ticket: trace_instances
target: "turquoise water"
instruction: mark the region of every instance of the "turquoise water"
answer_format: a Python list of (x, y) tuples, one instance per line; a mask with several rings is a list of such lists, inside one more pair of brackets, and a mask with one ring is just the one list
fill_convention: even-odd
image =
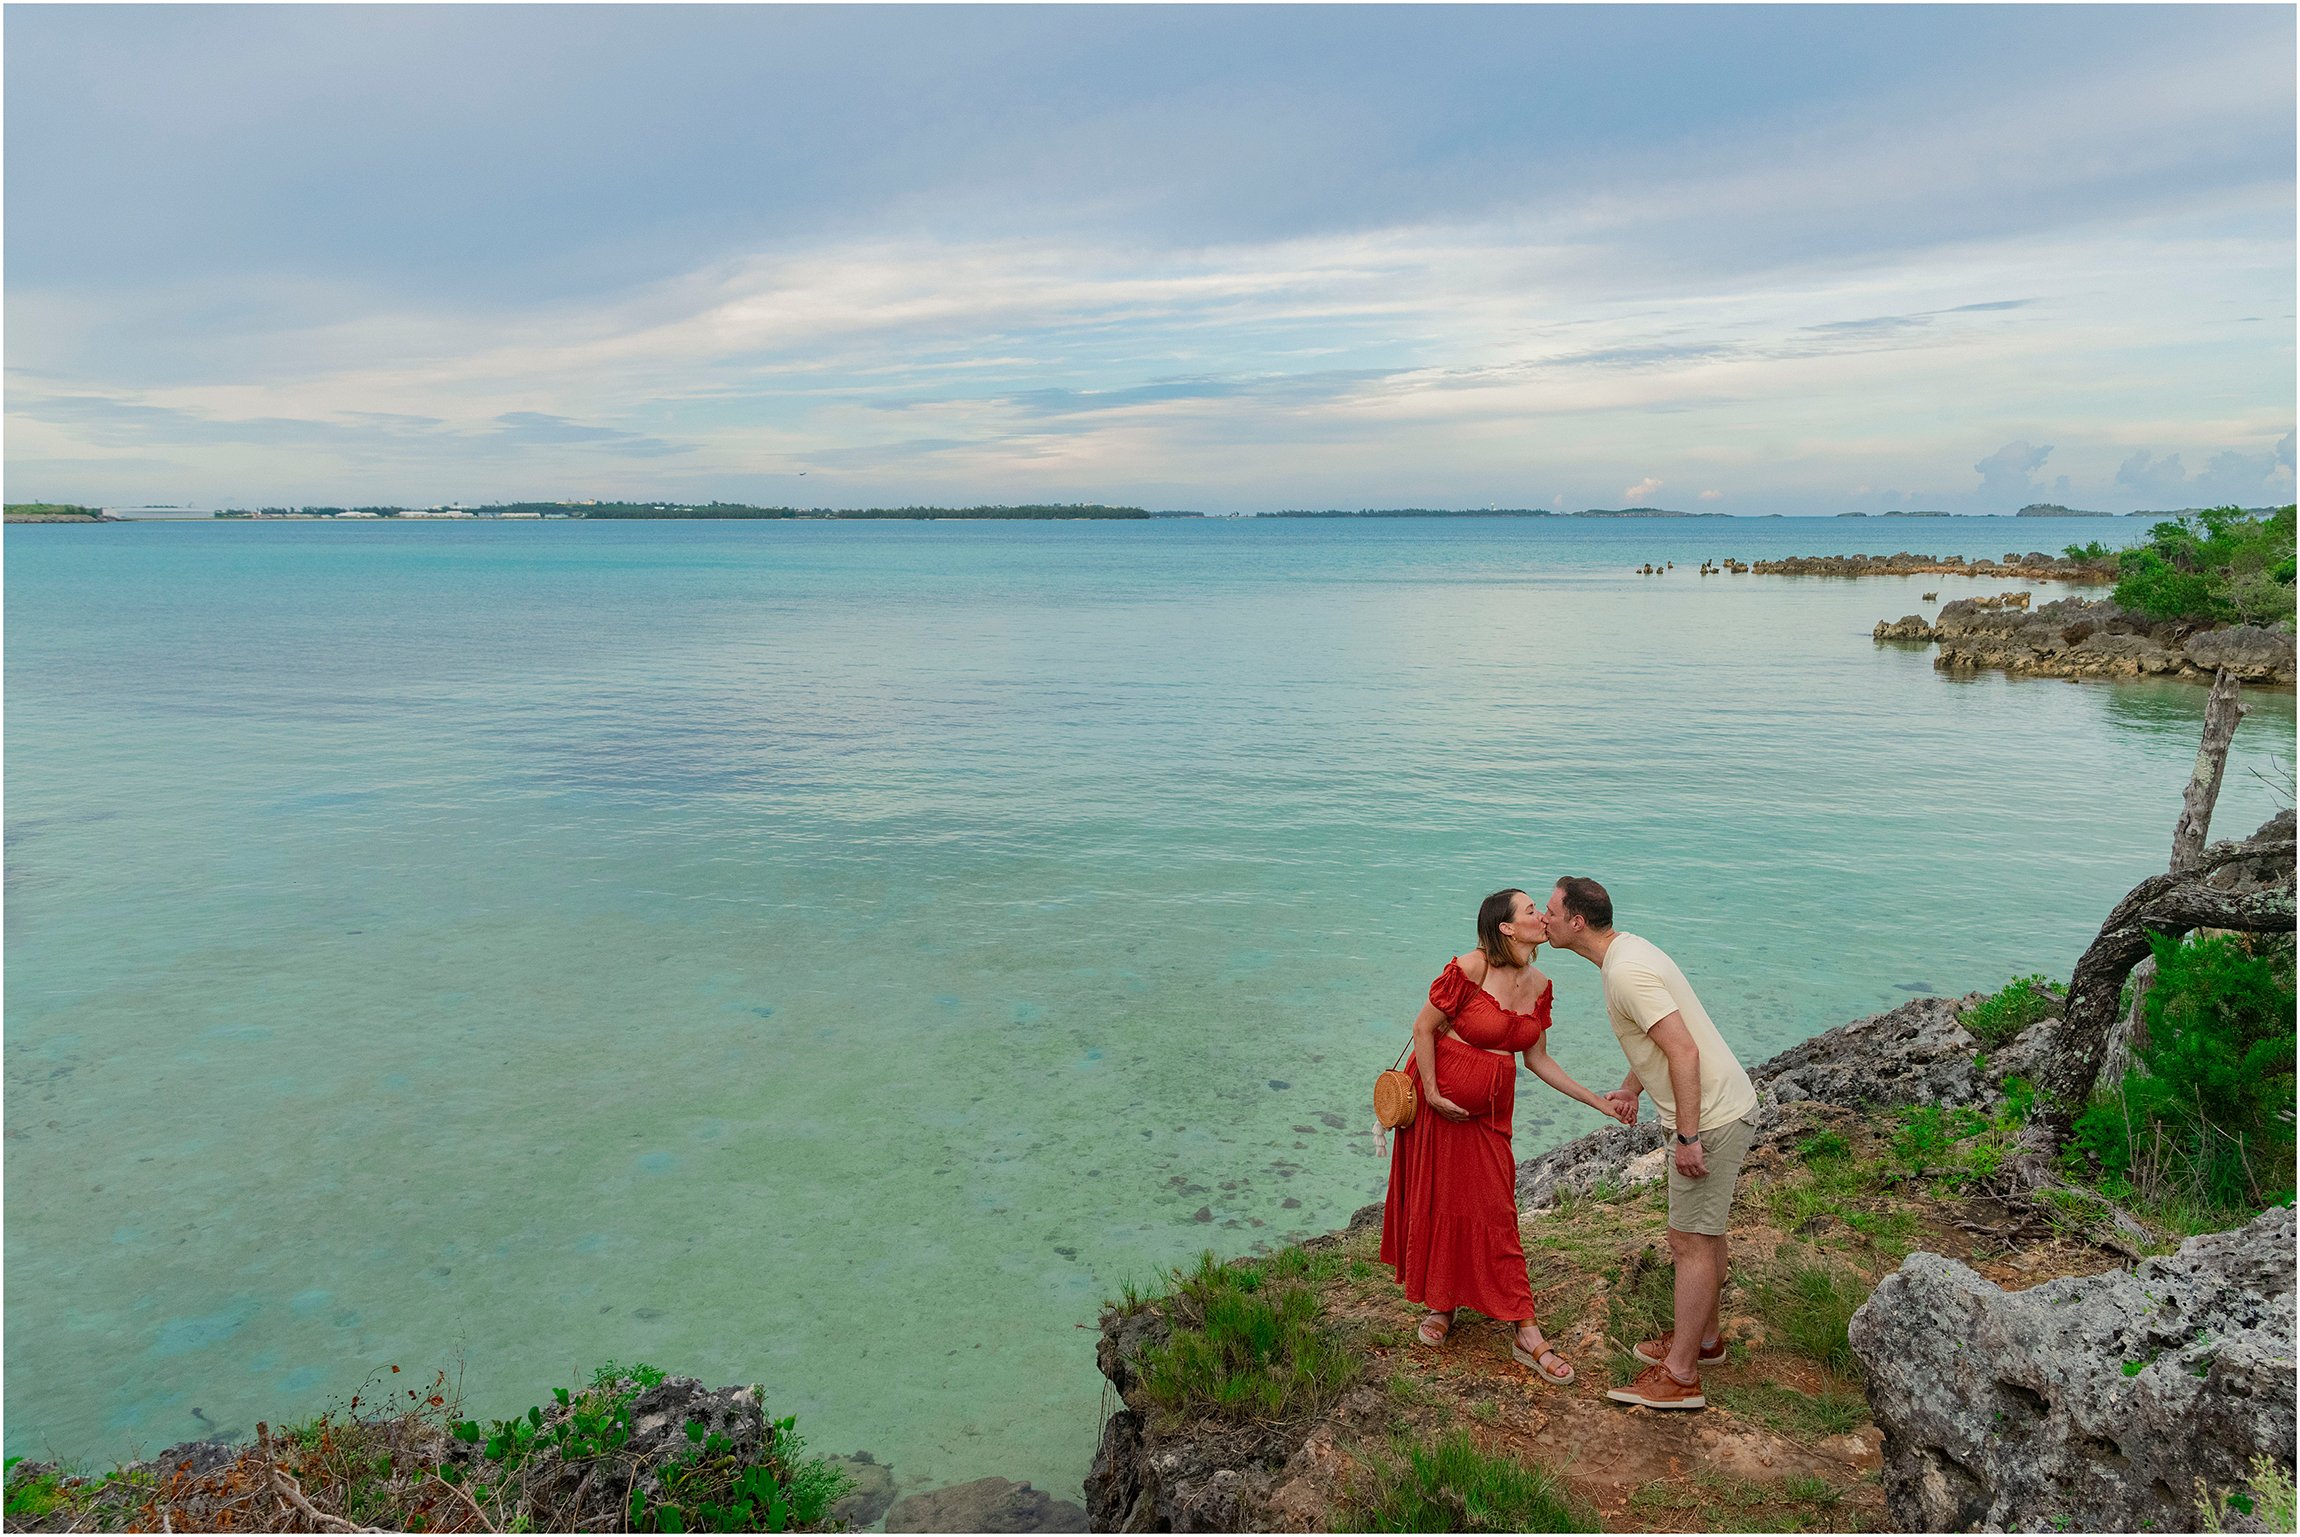
[[(907, 1486), (999, 1474), (1074, 1493), (1097, 1434), (1096, 1301), (1210, 1245), (1224, 1253), (1335, 1225), (1380, 1189), (1366, 1095), (1487, 890), (1582, 871), (1609, 882), (1626, 926), (1668, 946), (1748, 1061), (1924, 988), (1957, 991), (2069, 966), (2116, 895), (2163, 863), (2200, 720), (2201, 689), (1936, 676), (1926, 651), (1872, 645), (1872, 622), (2003, 583), (1694, 576), (1700, 558), (1910, 547), (1982, 555), (2140, 532), (2138, 523), (1359, 522), (11, 527), (6, 536), (6, 1449), (99, 1458), (314, 1411), (380, 1366), (462, 1362), (475, 1410), (513, 1413), (608, 1357), (763, 1384), (823, 1450), (872, 1449)], [(2293, 740), (2291, 697), (2263, 695), (2240, 736), (2218, 827), (2249, 831), (2275, 803), (2253, 770)], [(1586, 964), (1559, 959), (1558, 1056), (1593, 1083), (1622, 1073)], [(1527, 1077), (1520, 1096), (1520, 1155), (1596, 1123)]]

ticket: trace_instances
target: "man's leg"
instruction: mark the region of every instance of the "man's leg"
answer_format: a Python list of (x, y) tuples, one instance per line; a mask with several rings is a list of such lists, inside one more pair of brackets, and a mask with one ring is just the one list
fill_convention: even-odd
[(1728, 1270), (1728, 1240), (1723, 1235), (1707, 1239), (1713, 1251), (1713, 1271), (1714, 1281), (1711, 1292), (1706, 1324), (1700, 1335), (1701, 1347), (1707, 1349), (1721, 1342), (1721, 1289)]
[(1683, 1232), (1673, 1227), (1667, 1230), (1675, 1268), (1674, 1291), (1674, 1332), (1664, 1364), (1679, 1382), (1691, 1383), (1698, 1379), (1697, 1353), (1705, 1335), (1715, 1338), (1721, 1281), (1724, 1240), (1719, 1237)]

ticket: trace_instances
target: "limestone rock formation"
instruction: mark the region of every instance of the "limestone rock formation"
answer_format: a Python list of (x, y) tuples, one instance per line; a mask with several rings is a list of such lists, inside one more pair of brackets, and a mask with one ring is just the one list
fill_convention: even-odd
[(2008, 1294), (1960, 1263), (1920, 1252), (1884, 1280), (1851, 1321), (1851, 1343), (1867, 1370), (1869, 1395), (1884, 1441), (1886, 1495), (1895, 1520), (1910, 1530), (2192, 1530), (2196, 1525), (2197, 1480), (2217, 1493), (2247, 1482), (2251, 1458), (2264, 1455), (2291, 1471), (2295, 1430), (2294, 1213), (2279, 1207), (2237, 1231), (2192, 1239), (2173, 1256), (2144, 1261), (2134, 1270), (2058, 1281)]
[(2171, 676), (2206, 678), (2225, 666), (2243, 682), (2289, 684), (2294, 680), (2294, 639), (2289, 629), (2239, 625), (2213, 629), (2150, 620), (2119, 607), (2113, 600), (2065, 598), (2030, 609), (2026, 593), (1962, 600), (1946, 603), (1929, 630), (1909, 628), (1918, 615), (1878, 625), (1876, 639), (1935, 639), (1941, 644), (1934, 664), (1943, 671), (1966, 672), (1989, 668), (2036, 676), (2119, 678)]
[(1938, 639), (1938, 633), (1932, 623), (1919, 614), (1910, 614), (1896, 621), (1879, 621), (1872, 634), (1875, 641), (1928, 642)]
[(886, 1514), (887, 1532), (959, 1532), (982, 1533), (1084, 1532), (1089, 1529), (1086, 1511), (1076, 1503), (1058, 1500), (1024, 1482), (1018, 1484), (997, 1476), (912, 1494), (896, 1502)]

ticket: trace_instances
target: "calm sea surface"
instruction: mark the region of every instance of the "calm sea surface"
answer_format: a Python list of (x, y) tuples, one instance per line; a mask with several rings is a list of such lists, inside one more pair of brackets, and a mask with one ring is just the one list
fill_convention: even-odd
[[(6, 537), (6, 1450), (96, 1459), (313, 1412), (387, 1363), (425, 1370), (460, 1353), (474, 1410), (514, 1413), (609, 1358), (765, 1387), (822, 1451), (872, 1450), (906, 1487), (1002, 1474), (1074, 1496), (1097, 1434), (1096, 1303), (1166, 1265), (1333, 1227), (1379, 1191), (1368, 1087), (1487, 890), (1589, 872), (1612, 887), (1624, 926), (1668, 947), (1747, 1062), (1906, 997), (2067, 970), (2116, 896), (2163, 864), (2201, 718), (2200, 688), (1936, 676), (1927, 651), (1873, 645), (1871, 623), (2004, 583), (1695, 576), (1701, 558), (1908, 548), (1979, 555), (2142, 534), (2138, 521), (1222, 521), (1133, 524), (312, 524), (9, 528)], [(2263, 694), (2239, 737), (2217, 829), (2248, 832), (2276, 803), (2254, 770), (2293, 740), (2291, 697)], [(1591, 967), (1559, 957), (1557, 1055), (1588, 1082), (1620, 1078)], [(1521, 1157), (1597, 1122), (1525, 1077)]]

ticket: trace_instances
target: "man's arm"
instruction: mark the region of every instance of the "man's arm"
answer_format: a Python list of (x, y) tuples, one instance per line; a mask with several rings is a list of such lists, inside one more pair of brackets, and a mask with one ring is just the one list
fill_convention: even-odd
[(1673, 1010), (1648, 1028), (1647, 1035), (1666, 1057), (1676, 1108), (1676, 1142), (1674, 1154), (1679, 1171), (1691, 1178), (1706, 1175), (1704, 1150), (1698, 1143), (1688, 1145), (1681, 1139), (1700, 1135), (1700, 1051), (1686, 1026), (1681, 1013)]

